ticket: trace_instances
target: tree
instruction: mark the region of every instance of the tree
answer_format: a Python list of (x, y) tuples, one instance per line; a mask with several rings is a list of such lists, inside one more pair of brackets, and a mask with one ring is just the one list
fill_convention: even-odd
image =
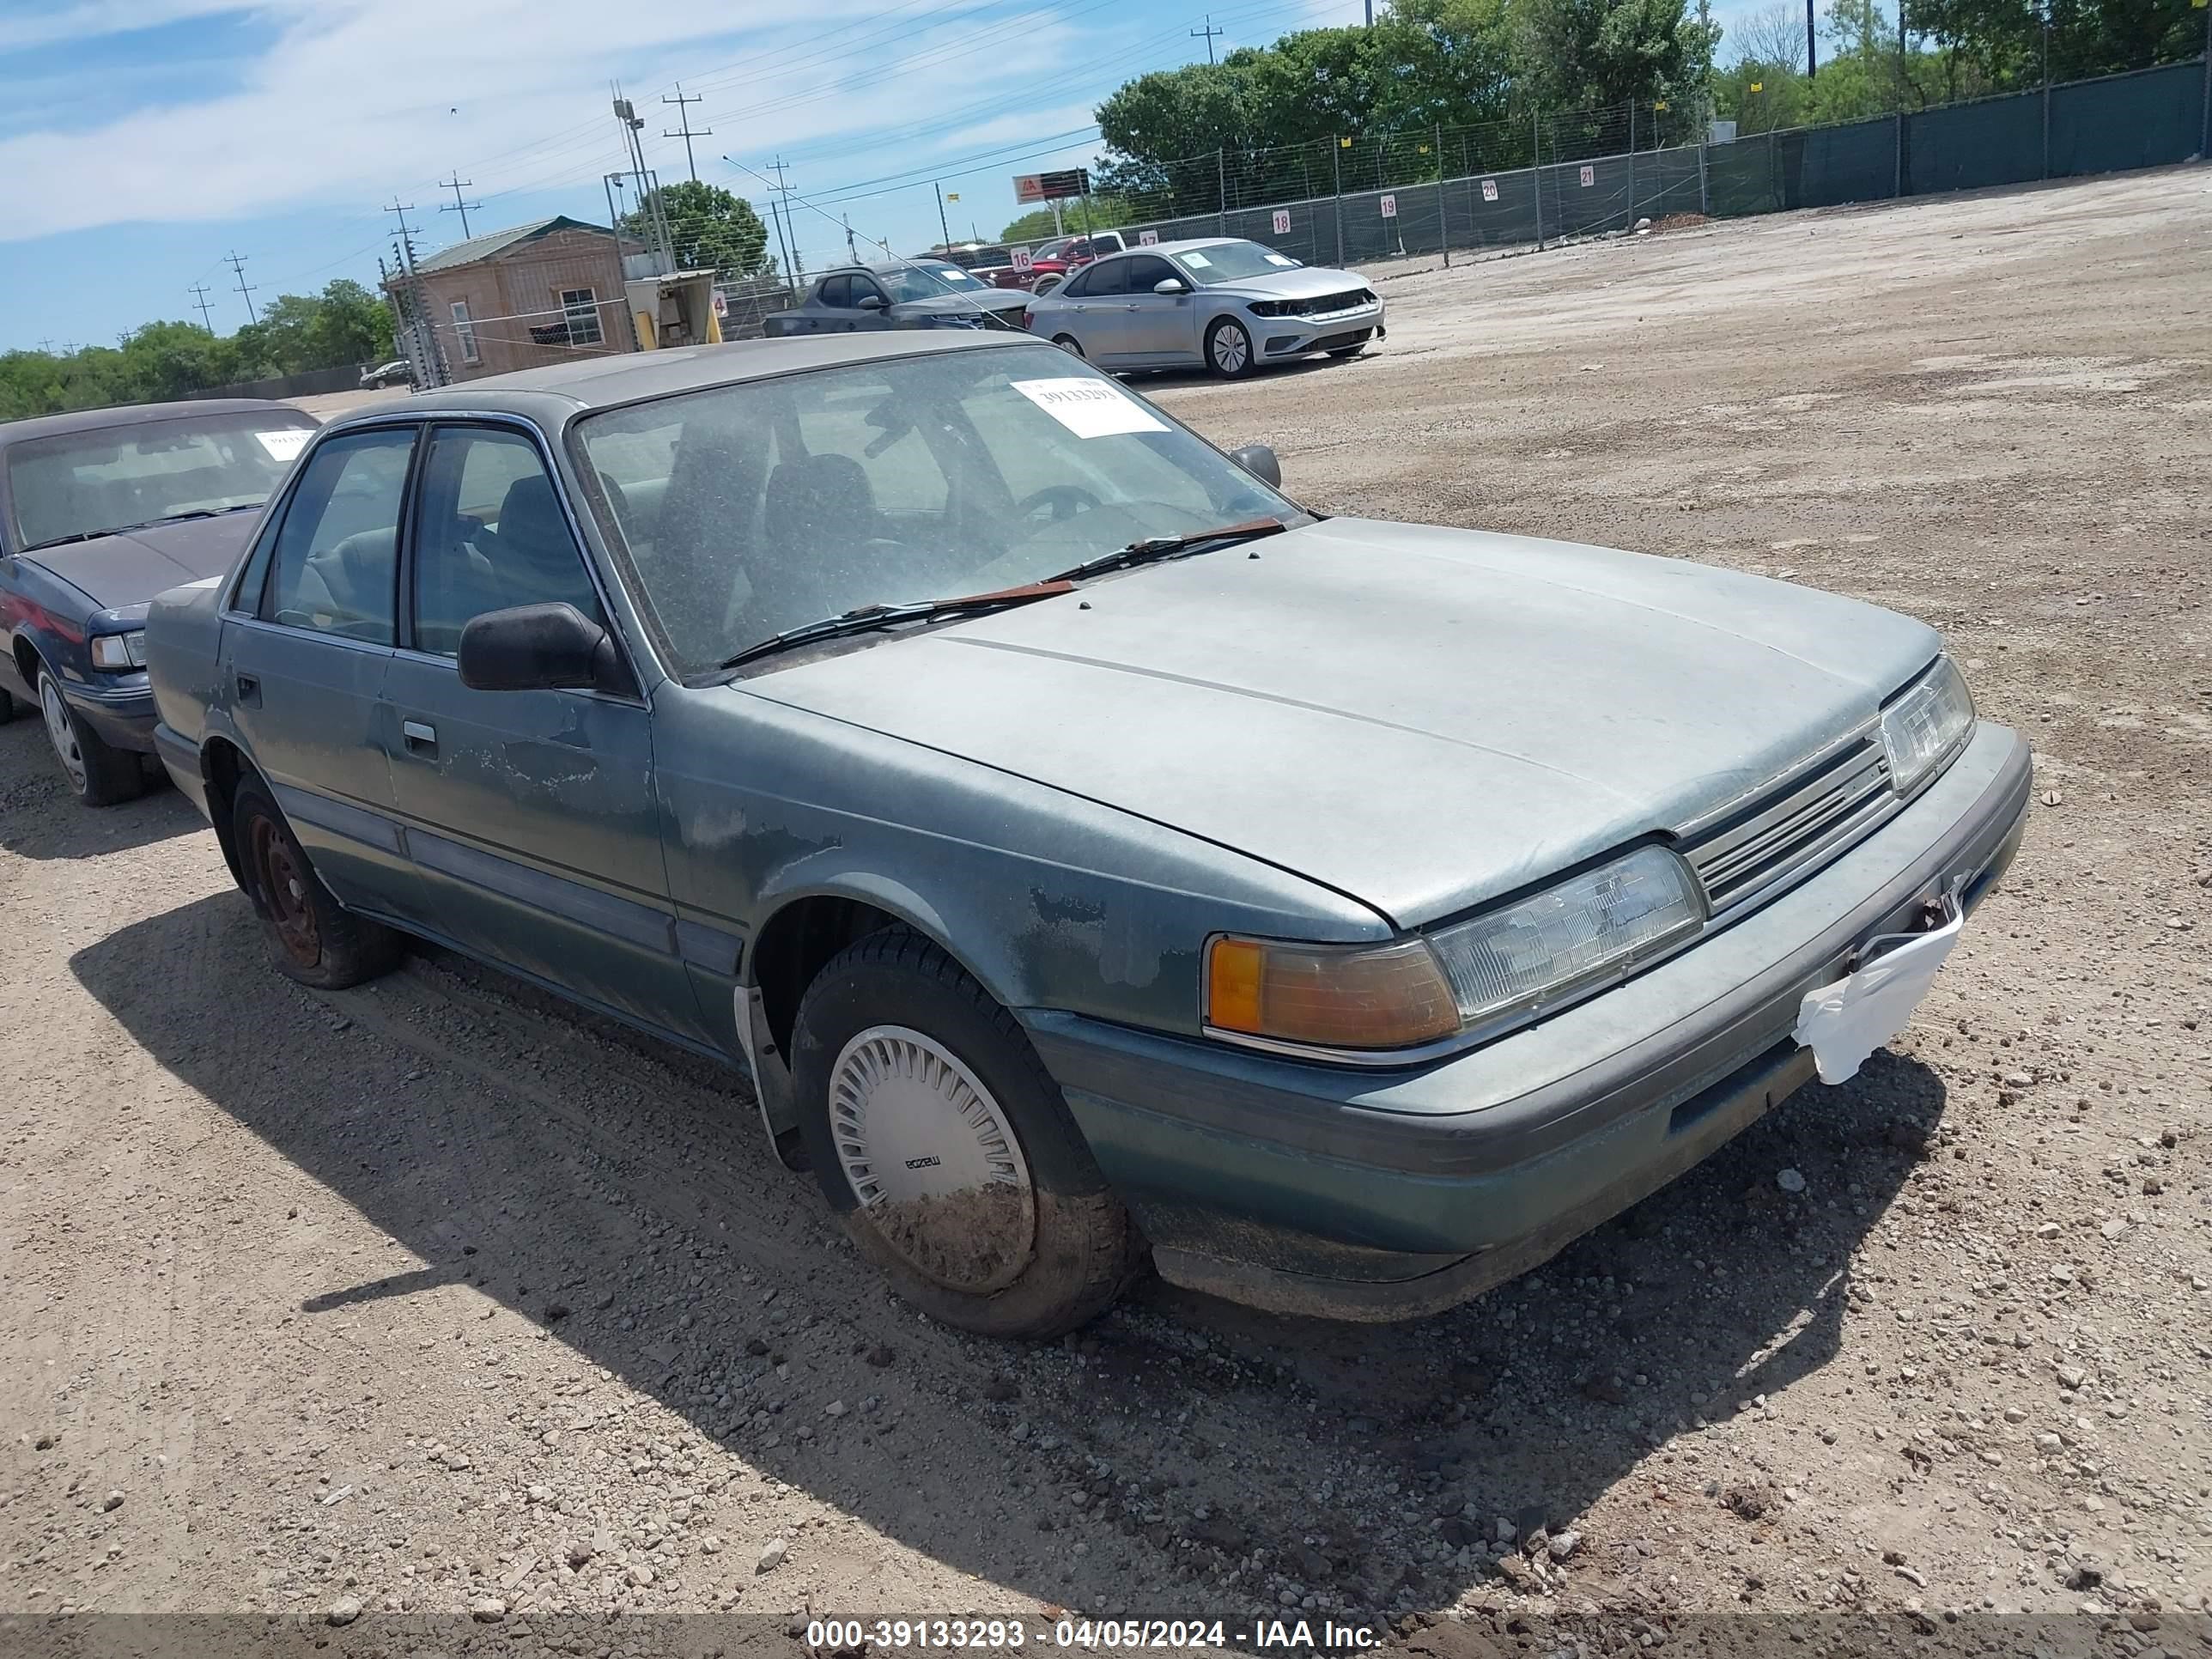
[(1087, 222), (1093, 229), (1111, 228), (1133, 222), (1141, 216), (1133, 205), (1116, 195), (1093, 191), (1087, 199), (1087, 204), (1071, 198), (1060, 204), (1064, 230), (1056, 231), (1051, 207), (1036, 208), (1009, 222), (998, 239), (1000, 242), (1018, 245), (1042, 241), (1060, 234), (1074, 234)]
[(1796, 74), (1803, 73), (1806, 36), (1802, 9), (1785, 0), (1771, 0), (1769, 3), (1743, 15), (1733, 26), (1732, 37), (1738, 47), (1735, 61)]
[(624, 234), (651, 242), (653, 234), (649, 205), (657, 196), (668, 227), (678, 268), (688, 270), (713, 268), (720, 278), (726, 280), (758, 276), (769, 269), (767, 228), (750, 204), (722, 187), (688, 179), (647, 194), (647, 204), (624, 215), (619, 227)]

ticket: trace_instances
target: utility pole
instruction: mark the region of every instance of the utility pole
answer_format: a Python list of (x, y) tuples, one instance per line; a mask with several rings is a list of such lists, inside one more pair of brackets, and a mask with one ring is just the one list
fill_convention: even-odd
[(409, 224), (405, 216), (415, 210), (413, 204), (401, 204), (395, 199), (383, 210), (395, 215), (400, 232), (394, 244), (394, 261), (405, 275), (410, 329), (414, 336), (424, 376), (433, 386), (449, 384), (449, 376), (435, 325), (428, 313), (426, 297), (415, 264), (412, 239), (416, 228)]
[(658, 187), (651, 181), (638, 135), (644, 123), (636, 114), (630, 100), (622, 96), (617, 84), (613, 89), (612, 111), (623, 131), (638, 191), (639, 210), (651, 234), (654, 255), (663, 274), (674, 270), (675, 261), (672, 242)]
[(678, 106), (679, 112), (679, 129), (673, 133), (664, 129), (663, 138), (681, 137), (684, 143), (690, 180), (696, 184), (697, 177), (691, 140), (696, 137), (711, 136), (713, 129), (691, 129), (688, 124), (688, 106), (703, 102), (703, 94), (684, 95), (678, 82), (675, 97), (663, 95), (661, 102)]
[(243, 274), (244, 259), (234, 252), (226, 257), (234, 270), (240, 294), (248, 307), (250, 320), (258, 324), (258, 312), (250, 295), (258, 289), (246, 283)]
[(1209, 12), (1206, 18), (1206, 27), (1188, 32), (1192, 38), (1202, 38), (1206, 40), (1210, 65), (1216, 63), (1213, 40), (1224, 34), (1224, 31), (1212, 25)]
[(1807, 37), (1808, 44), (1808, 68), (1807, 77), (1808, 82), (1815, 78), (1817, 71), (1817, 55), (1815, 26), (1814, 0), (1806, 0)]
[(204, 329), (212, 335), (214, 332), (209, 305), (205, 296), (209, 291), (204, 284), (195, 283), (188, 289), (195, 294), (197, 307), (202, 312)]
[(841, 215), (848, 246), (849, 262), (858, 264), (858, 259), (854, 235), (849, 222), (849, 212)]
[(471, 203), (463, 199), (462, 191), (466, 188), (472, 186), (472, 180), (459, 180), (457, 173), (454, 177), (441, 183), (440, 188), (453, 190), (456, 200), (451, 206), (441, 204), (440, 211), (457, 211), (459, 216), (463, 239), (467, 240), (471, 234), (466, 214), (471, 207), (481, 209), (481, 202)]
[(933, 181), (940, 219), (941, 248), (950, 248), (950, 238), (941, 183)]
[[(773, 164), (776, 179), (775, 187), (781, 204), (791, 272), (795, 280), (803, 278), (804, 273), (798, 262), (799, 249), (794, 222), (792, 217), (788, 196), (791, 188), (785, 179), (786, 165), (779, 155)], [(942, 218), (942, 203), (940, 191), (940, 215)]]

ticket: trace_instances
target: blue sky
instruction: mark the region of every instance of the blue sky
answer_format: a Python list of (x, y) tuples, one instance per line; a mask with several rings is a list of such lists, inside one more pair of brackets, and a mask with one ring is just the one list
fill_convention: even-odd
[[(948, 209), (955, 236), (995, 234), (1015, 213), (1012, 174), (1084, 161), (1097, 147), (1087, 125), (1097, 99), (1132, 75), (1203, 58), (1205, 9), (1152, 0), (823, 0), (793, 5), (612, 6), (588, 0), (0, 0), (0, 349), (106, 342), (149, 319), (198, 317), (190, 285), (202, 283), (218, 332), (247, 319), (227, 255), (240, 253), (257, 302), (348, 276), (372, 283), (395, 226), (382, 204), (413, 204), (419, 252), (459, 237), (444, 178), (466, 179), (475, 233), (560, 212), (604, 222), (603, 173), (623, 165), (608, 87), (616, 79), (647, 118), (647, 160), (669, 181), (684, 175), (671, 94), (693, 92), (700, 177), (763, 202), (759, 170), (781, 154), (797, 195), (825, 198), (829, 211), (794, 209), (795, 231), (810, 268), (844, 251), (836, 215), (849, 211), (855, 231), (908, 252), (939, 240), (933, 173), (961, 198)], [(1221, 51), (1311, 24), (1358, 21), (1361, 0), (1229, 0), (1212, 11)]]

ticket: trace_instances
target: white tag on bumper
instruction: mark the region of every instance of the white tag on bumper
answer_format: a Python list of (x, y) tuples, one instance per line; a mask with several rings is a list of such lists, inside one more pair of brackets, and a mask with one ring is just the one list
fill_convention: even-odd
[(1823, 1084), (1838, 1085), (1854, 1077), (1865, 1058), (1903, 1031), (1959, 938), (1965, 916), (1955, 883), (1940, 896), (1946, 918), (1941, 926), (1923, 933), (1881, 935), (1868, 941), (1860, 955), (1871, 957), (1847, 976), (1805, 994), (1793, 1035), (1797, 1042), (1814, 1050), (1818, 1074)]

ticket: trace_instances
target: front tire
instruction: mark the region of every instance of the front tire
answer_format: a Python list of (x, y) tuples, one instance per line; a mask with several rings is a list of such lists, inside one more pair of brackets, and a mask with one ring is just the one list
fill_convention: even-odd
[(860, 939), (829, 963), (808, 988), (797, 1017), (793, 1063), (806, 1146), (825, 1197), (861, 1253), (890, 1279), (901, 1296), (938, 1322), (990, 1336), (1052, 1337), (1080, 1327), (1110, 1305), (1144, 1264), (1144, 1246), (1126, 1209), (1107, 1186), (1054, 1082), (1012, 1016), (933, 942), (901, 927)]
[(264, 784), (249, 777), (238, 788), (233, 814), (233, 837), (243, 887), (259, 916), (276, 968), (299, 982), (319, 989), (343, 988), (383, 975), (398, 966), (404, 954), (404, 939), (393, 930), (343, 910), (325, 887)]
[(37, 685), (40, 708), (50, 744), (74, 793), (84, 805), (100, 808), (133, 799), (145, 792), (147, 779), (138, 755), (111, 746), (70, 708), (58, 681), (41, 665)]
[(1205, 341), (1207, 366), (1218, 377), (1230, 380), (1241, 379), (1251, 373), (1255, 362), (1251, 336), (1237, 320), (1225, 316), (1216, 320), (1207, 331)]

